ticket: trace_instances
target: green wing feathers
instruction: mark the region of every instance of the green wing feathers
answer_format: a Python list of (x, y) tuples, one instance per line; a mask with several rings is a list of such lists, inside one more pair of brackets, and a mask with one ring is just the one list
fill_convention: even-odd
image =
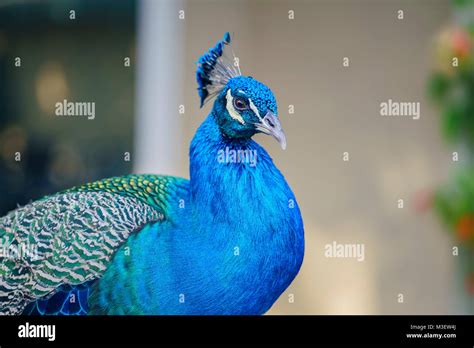
[(187, 194), (187, 190), (188, 180), (179, 177), (144, 174), (141, 175), (133, 174), (131, 175), (109, 178), (79, 186), (72, 188), (65, 192), (74, 192), (96, 191), (113, 193), (135, 198), (160, 210), (166, 217), (168, 209), (175, 205), (179, 204), (179, 199), (184, 199)]
[(132, 233), (138, 233), (147, 223), (173, 219), (173, 208), (178, 206), (179, 200), (187, 194), (188, 180), (168, 176), (146, 175), (130, 175), (106, 179), (74, 188), (39, 200), (17, 209), (0, 218), (0, 282), (0, 314), (20, 314), (28, 303), (37, 299), (51, 297), (62, 284), (76, 285), (101, 277), (118, 249), (123, 245)]

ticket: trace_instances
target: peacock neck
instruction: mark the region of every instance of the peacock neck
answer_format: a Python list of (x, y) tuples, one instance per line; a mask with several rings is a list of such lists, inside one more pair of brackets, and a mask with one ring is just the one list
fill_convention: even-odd
[[(180, 259), (185, 260), (180, 266), (180, 278), (190, 282), (207, 282), (213, 293), (192, 293), (193, 298), (208, 301), (210, 295), (225, 314), (231, 302), (244, 313), (263, 314), (289, 284), (299, 270), (304, 252), (303, 227), (300, 213), (293, 194), (283, 177), (265, 150), (251, 139), (232, 140), (222, 136), (211, 114), (198, 129), (190, 147), (190, 202), (191, 210), (186, 226), (174, 232), (173, 236), (179, 234), (179, 242), (173, 245)], [(191, 308), (188, 313), (193, 313), (199, 309)], [(234, 291), (227, 291), (232, 283)]]
[(231, 221), (237, 221), (242, 219), (242, 213), (248, 213), (247, 209), (258, 203), (262, 197), (268, 197), (275, 188), (277, 192), (280, 186), (289, 189), (285, 181), (268, 154), (263, 148), (251, 139), (230, 139), (221, 134), (220, 129), (211, 113), (197, 131), (190, 148), (190, 198), (193, 206), (200, 207), (199, 216), (203, 215), (202, 207), (205, 207), (215, 223), (223, 223)]

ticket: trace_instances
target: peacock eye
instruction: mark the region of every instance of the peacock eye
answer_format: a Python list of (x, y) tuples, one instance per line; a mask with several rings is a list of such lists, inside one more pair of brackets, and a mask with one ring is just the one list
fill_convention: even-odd
[(242, 111), (247, 109), (248, 107), (246, 100), (242, 98), (238, 97), (234, 99), (234, 106), (237, 110)]

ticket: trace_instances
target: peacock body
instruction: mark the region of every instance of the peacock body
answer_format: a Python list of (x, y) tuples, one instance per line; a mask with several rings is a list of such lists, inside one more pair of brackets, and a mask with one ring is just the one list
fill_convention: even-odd
[(285, 148), (286, 140), (278, 119), (276, 101), (270, 89), (253, 78), (240, 75), (240, 69), (227, 59), (224, 52), (231, 41), (227, 33), (222, 40), (199, 59), (197, 75), (201, 105), (216, 96), (212, 111), (198, 129), (190, 145), (190, 180), (170, 176), (150, 175), (131, 175), (106, 179), (73, 188), (44, 198), (19, 208), (0, 218), (0, 291), (0, 314), (53, 314), (72, 315), (95, 314), (264, 314), (290, 284), (300, 269), (304, 252), (303, 222), (294, 194), (267, 152), (250, 138), (258, 132), (274, 136)]

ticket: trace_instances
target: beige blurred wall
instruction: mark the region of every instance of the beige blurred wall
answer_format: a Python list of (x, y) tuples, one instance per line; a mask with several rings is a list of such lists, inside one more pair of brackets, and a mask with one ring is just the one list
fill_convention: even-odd
[[(450, 20), (449, 1), (426, 0), (422, 1), (263, 1), (210, 1), (188, 0), (185, 6), (186, 46), (183, 104), (187, 107), (184, 117), (187, 143), (211, 108), (210, 104), (200, 111), (196, 91), (194, 62), (227, 31), (234, 34), (234, 50), (240, 59), (242, 71), (266, 83), (273, 89), (279, 103), (280, 116), (288, 137), (288, 148), (284, 153), (273, 140), (258, 135), (257, 140), (267, 148), (286, 177), (298, 198), (306, 228), (306, 257), (299, 276), (271, 310), (269, 314), (379, 314), (418, 313), (428, 314), (467, 313), (466, 298), (462, 298), (462, 284), (457, 276), (456, 260), (451, 254), (452, 243), (432, 212), (421, 216), (413, 211), (412, 200), (416, 191), (442, 183), (453, 169), (449, 150), (440, 137), (438, 116), (425, 97), (426, 80), (429, 72), (433, 36)], [(379, 115), (379, 103), (390, 98), (399, 101), (421, 101), (421, 119), (384, 118)], [(324, 244), (333, 243), (364, 243), (365, 259), (362, 263), (352, 259), (332, 259), (324, 257)], [(343, 56), (350, 57), (350, 68), (342, 68)], [(404, 10), (405, 19), (401, 21), (396, 18), (398, 8)], [(181, 163), (182, 174), (187, 177), (187, 159)], [(347, 150), (351, 161), (343, 163), (341, 154)], [(398, 198), (405, 199), (405, 209), (397, 209)], [(295, 115), (288, 115), (288, 104), (295, 105)], [(295, 20), (288, 20), (288, 10), (295, 10)], [(396, 302), (399, 293), (404, 294), (404, 304)], [(294, 303), (289, 302), (289, 294), (294, 294)]]

